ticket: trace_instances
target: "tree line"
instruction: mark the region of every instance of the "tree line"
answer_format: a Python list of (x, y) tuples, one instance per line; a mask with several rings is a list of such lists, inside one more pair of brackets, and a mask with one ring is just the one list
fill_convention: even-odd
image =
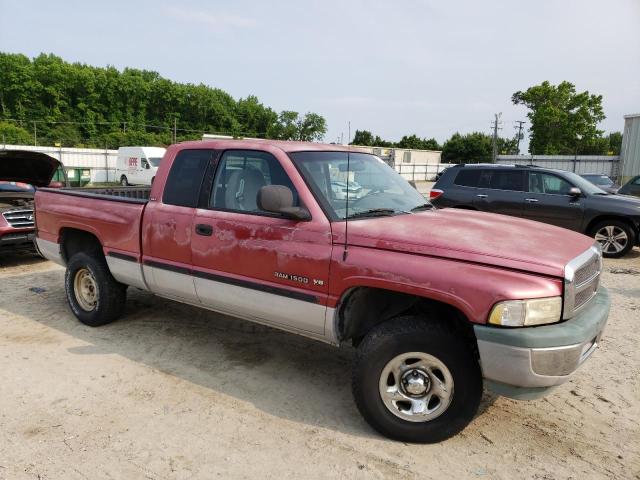
[(202, 84), (178, 83), (162, 77), (157, 72), (128, 68), (121, 71), (113, 67), (102, 68), (79, 63), (70, 63), (52, 54), (42, 54), (32, 59), (23, 55), (0, 52), (0, 142), (21, 144), (57, 144), (79, 147), (116, 148), (122, 145), (167, 145), (173, 142), (201, 138), (202, 133), (218, 133), (236, 136), (313, 141), (322, 139), (327, 130), (326, 121), (321, 115), (314, 113), (301, 114), (294, 111), (277, 112), (261, 103), (256, 96), (235, 99), (225, 91)]
[[(11, 144), (56, 144), (79, 147), (115, 148), (122, 145), (167, 145), (173, 142), (201, 138), (202, 133), (219, 133), (233, 136), (315, 141), (322, 139), (327, 130), (326, 120), (318, 113), (277, 112), (261, 103), (256, 96), (235, 99), (225, 91), (202, 84), (178, 83), (162, 77), (156, 72), (131, 68), (97, 67), (79, 63), (70, 63), (52, 54), (42, 54), (32, 59), (24, 55), (0, 52), (0, 141)], [(510, 97), (514, 104), (527, 106), (529, 123), (529, 153), (534, 154), (620, 154), (623, 134), (616, 132), (605, 135), (597, 126), (604, 118), (601, 96), (577, 91), (573, 84), (565, 81), (555, 85), (546, 82), (515, 93)], [(351, 144), (358, 145), (433, 150), (441, 150), (443, 162), (491, 162), (493, 149), (491, 136), (483, 132), (455, 133), (441, 145), (435, 138), (422, 138), (415, 134), (404, 136), (396, 142), (386, 140), (366, 130), (357, 130)], [(497, 151), (501, 154), (517, 154), (518, 138), (501, 138), (497, 138)]]

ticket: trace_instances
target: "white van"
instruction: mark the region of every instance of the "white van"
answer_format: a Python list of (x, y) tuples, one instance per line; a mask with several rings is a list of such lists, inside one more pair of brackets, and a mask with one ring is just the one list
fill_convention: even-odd
[(122, 186), (133, 185), (151, 185), (153, 181), (161, 161), (167, 149), (159, 147), (119, 147), (116, 165), (116, 177)]

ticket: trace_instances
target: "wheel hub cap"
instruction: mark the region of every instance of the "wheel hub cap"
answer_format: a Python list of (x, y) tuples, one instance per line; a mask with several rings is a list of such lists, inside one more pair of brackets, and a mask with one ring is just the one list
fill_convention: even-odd
[(622, 229), (616, 226), (606, 226), (597, 231), (594, 239), (601, 244), (603, 252), (608, 253), (617, 253), (622, 251), (627, 246), (628, 240), (627, 233)]
[(436, 357), (424, 352), (407, 352), (396, 356), (390, 360), (380, 373), (379, 388), (380, 398), (387, 409), (394, 415), (404, 420), (412, 422), (427, 422), (439, 416), (445, 412), (451, 403), (454, 393), (454, 382), (452, 374), (444, 363)]
[(87, 268), (82, 268), (76, 272), (74, 280), (74, 291), (77, 302), (82, 309), (86, 311), (93, 311), (96, 305), (98, 298), (98, 290), (97, 283), (92, 273)]
[(411, 369), (405, 373), (402, 379), (402, 385), (403, 389), (408, 395), (421, 397), (429, 388), (431, 383), (427, 374), (417, 369)]

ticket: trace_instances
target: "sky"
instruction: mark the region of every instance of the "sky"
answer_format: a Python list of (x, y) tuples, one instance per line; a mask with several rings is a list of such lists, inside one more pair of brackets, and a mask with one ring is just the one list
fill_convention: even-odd
[(513, 137), (517, 120), (526, 120), (526, 108), (511, 104), (511, 94), (547, 80), (555, 84), (567, 79), (579, 89), (602, 95), (606, 119), (599, 127), (607, 132), (623, 130), (623, 115), (640, 112), (640, 0), (499, 0), (484, 2), (473, 0), (416, 0), (376, 1), (352, 0), (222, 1), (188, 0), (181, 2), (135, 0), (79, 1), (0, 0), (0, 51), (36, 56), (42, 52), (53, 53), (69, 61), (101, 66), (131, 67), (157, 71), (163, 76), (179, 82), (202, 83), (225, 90), (237, 98), (253, 95), (275, 110), (311, 111), (325, 116), (328, 126), (327, 143), (347, 137), (349, 121), (352, 135), (356, 129), (369, 130), (389, 140), (398, 140), (407, 133), (443, 141), (456, 132), (490, 131), (493, 114), (502, 111), (501, 136)]

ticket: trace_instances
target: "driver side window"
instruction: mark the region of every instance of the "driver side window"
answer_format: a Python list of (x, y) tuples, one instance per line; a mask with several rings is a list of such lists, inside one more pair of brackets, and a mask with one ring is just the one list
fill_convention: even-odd
[(282, 185), (288, 187), (293, 193), (293, 206), (299, 206), (298, 194), (288, 176), (276, 158), (267, 152), (257, 151), (231, 151), (224, 152), (218, 165), (209, 202), (209, 207), (218, 210), (226, 210), (253, 213), (267, 213), (259, 209), (257, 202), (257, 194), (263, 186), (272, 185)]

